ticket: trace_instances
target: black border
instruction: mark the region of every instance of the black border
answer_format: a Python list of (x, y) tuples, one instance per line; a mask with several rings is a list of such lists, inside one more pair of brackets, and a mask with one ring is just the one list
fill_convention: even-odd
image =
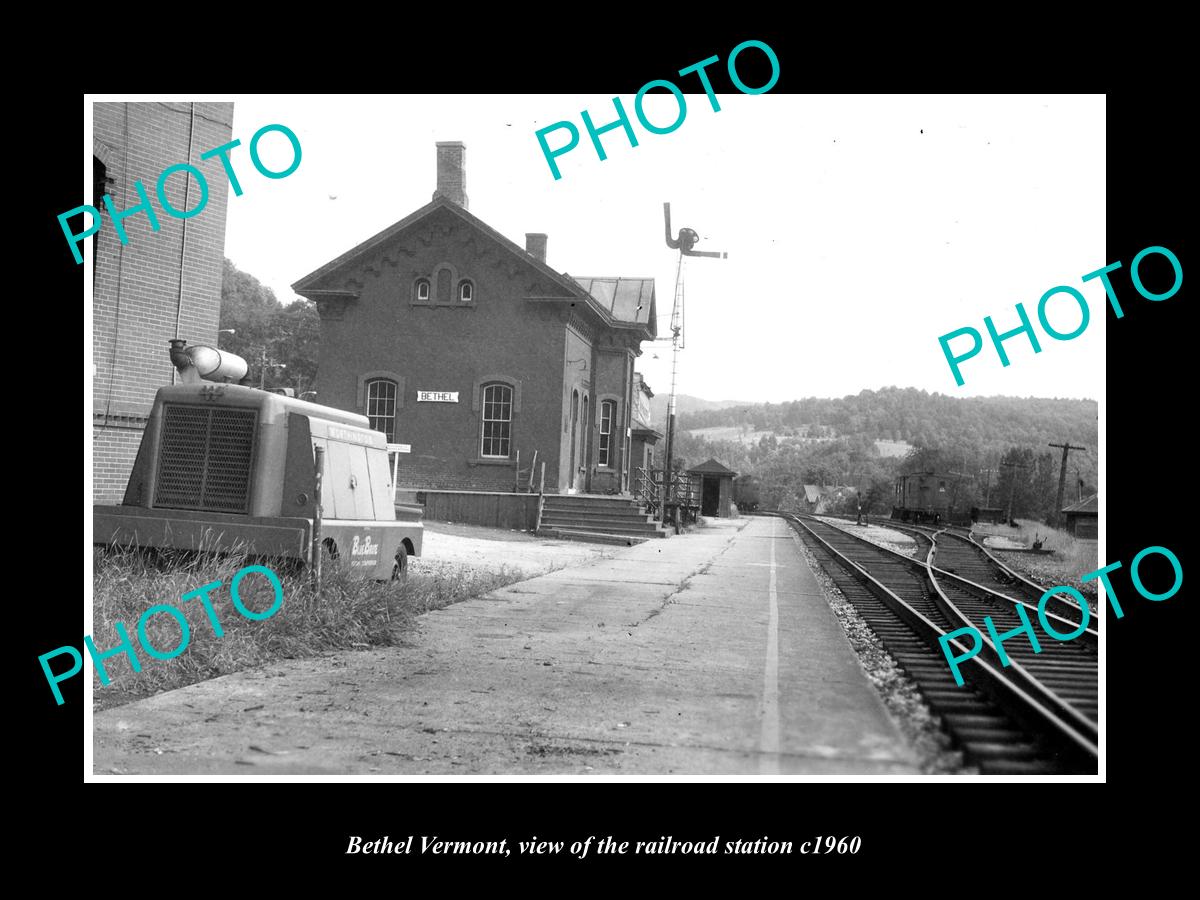
[[(1106, 832), (1085, 803), (1067, 804), (1032, 787), (1020, 799), (1003, 792), (939, 788), (938, 798), (897, 798), (891, 786), (711, 784), (466, 784), (322, 787), (273, 793), (270, 801), (188, 804), (187, 834), (202, 835), (218, 827), (244, 833), (252, 815), (254, 853), (276, 861), (271, 875), (338, 868), (342, 872), (402, 873), (416, 865), (428, 871), (502, 873), (513, 866), (484, 858), (416, 857), (382, 863), (343, 855), (346, 835), (440, 834), (451, 839), (523, 839), (534, 833), (556, 841), (609, 833), (627, 840), (768, 834), (781, 840), (815, 834), (862, 834), (865, 847), (857, 857), (722, 857), (719, 867), (745, 873), (834, 865), (864, 871), (862, 863), (908, 859), (916, 881), (940, 876), (930, 847), (962, 849), (974, 869), (989, 858), (980, 845), (987, 837), (1008, 837), (1011, 850), (1037, 847), (1019, 834), (1039, 809), (1055, 811), (1042, 828), (1053, 830), (1062, 846), (1095, 848)], [(1128, 89), (1108, 96), (1107, 126), (1077, 137), (1081, 145), (1106, 140), (1108, 223), (1108, 253), (1095, 267), (1120, 259), (1127, 268), (1113, 277), (1127, 313), (1119, 322), (1108, 312), (1107, 559), (1126, 561), (1150, 543), (1170, 547), (1188, 570), (1182, 518), (1188, 503), (1183, 436), (1178, 433), (1190, 405), (1185, 290), (1161, 304), (1142, 301), (1127, 282), (1129, 260), (1146, 245), (1172, 248), (1187, 270), (1182, 225), (1185, 186), (1184, 145), (1171, 131), (1182, 110), (1168, 91)], [(948, 84), (968, 52), (959, 47), (931, 60), (924, 45), (906, 41), (890, 60), (901, 84), (867, 83), (854, 66), (870, 49), (842, 40), (846, 55), (833, 62), (812, 53), (830, 35), (804, 28), (704, 25), (698, 17), (665, 37), (632, 30), (611, 46), (606, 35), (563, 35), (552, 45), (533, 40), (527, 53), (493, 47), (465, 77), (492, 92), (593, 92), (630, 95), (646, 82), (755, 37), (772, 45), (782, 64), (776, 92), (858, 90), (1010, 90), (1011, 56), (990, 83)], [(1113, 783), (1137, 783), (1172, 776), (1187, 653), (1177, 640), (1187, 634), (1184, 592), (1158, 605), (1135, 597), (1124, 572), (1113, 578), (1127, 616), (1107, 621), (1107, 773)], [(66, 707), (54, 707), (35, 657), (62, 644), (79, 643), (79, 598), (54, 578), (18, 605), (17, 695), (29, 713), (23, 734), (32, 735), (33, 778), (56, 789), (81, 781), (82, 687), (72, 686)], [(40, 262), (37, 290), (75, 302), (82, 274), (64, 248), (55, 216), (79, 203), (75, 176), (82, 151), (78, 117), (82, 95), (48, 94), (29, 104), (24, 119), (39, 130), (34, 173), (16, 180)], [(421, 60), (405, 55), (398, 80), (376, 82), (400, 90), (474, 90), (475, 84), (431, 83)], [(696, 858), (612, 858), (621, 865), (675, 874), (710, 872), (713, 862)], [(565, 873), (610, 867), (593, 856), (591, 861), (524, 859), (524, 869)], [(290, 90), (331, 90), (324, 64), (288, 83)], [(180, 90), (231, 91), (242, 86), (225, 84), (187, 82)], [(1104, 86), (1049, 80), (1053, 89), (1102, 90)], [(1105, 60), (1100, 46), (1080, 59)], [(1037, 49), (1025, 46), (1022, 58), (1037, 60)], [(1065, 75), (1081, 83), (1088, 73), (1076, 70)]]

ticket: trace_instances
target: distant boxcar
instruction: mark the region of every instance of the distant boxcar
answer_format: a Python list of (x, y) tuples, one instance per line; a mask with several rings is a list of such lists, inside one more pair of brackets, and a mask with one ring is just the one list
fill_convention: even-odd
[(954, 480), (953, 476), (942, 475), (932, 472), (903, 474), (896, 479), (892, 518), (904, 521), (940, 523), (948, 517)]
[(760, 481), (756, 476), (744, 475), (735, 478), (733, 482), (733, 500), (740, 511), (754, 511), (758, 509), (760, 502)]

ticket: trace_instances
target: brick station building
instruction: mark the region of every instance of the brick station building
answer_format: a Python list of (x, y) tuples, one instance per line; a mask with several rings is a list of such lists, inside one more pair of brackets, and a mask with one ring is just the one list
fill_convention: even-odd
[(547, 235), (530, 232), (522, 248), (469, 212), (465, 184), (465, 146), (457, 142), (437, 143), (437, 188), (431, 202), (296, 282), (293, 290), (316, 303), (322, 318), (317, 396), (323, 404), (361, 412), (392, 442), (411, 447), (399, 460), (399, 488), (512, 491), (519, 475), (523, 489), (544, 463), (547, 492), (628, 493), (630, 486), (630, 442), (634, 395), (634, 363), (642, 342), (657, 336), (654, 279), (617, 277), (570, 277), (546, 264)]
[[(146, 103), (100, 102), (93, 104), (93, 206), (104, 211), (103, 195), (109, 194), (117, 210), (127, 210), (141, 203), (133, 183), (141, 182), (154, 207), (160, 229), (154, 231), (145, 212), (135, 212), (123, 221), (129, 242), (121, 244), (106, 213), (101, 229), (89, 239), (94, 251), (94, 272), (80, 272), (93, 281), (92, 380), (93, 434), (93, 502), (120, 503), (158, 387), (173, 383), (174, 371), (167, 352), (170, 337), (215, 345), (219, 320), (228, 188), (219, 160), (200, 161), (199, 154), (231, 140), (233, 103)], [(200, 214), (185, 220), (165, 214), (158, 205), (155, 185), (164, 168), (187, 161), (205, 172), (209, 186), (208, 201)], [(168, 199), (177, 210), (196, 207), (198, 187), (189, 176), (176, 174), (164, 183)], [(82, 214), (74, 218), (75, 233), (82, 233)]]

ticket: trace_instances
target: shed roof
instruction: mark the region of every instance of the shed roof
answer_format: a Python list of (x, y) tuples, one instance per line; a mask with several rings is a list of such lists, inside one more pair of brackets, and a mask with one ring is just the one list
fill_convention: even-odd
[(720, 463), (714, 458), (711, 458), (705, 462), (688, 470), (689, 473), (700, 474), (711, 474), (735, 476), (737, 473)]
[(1065, 507), (1061, 512), (1065, 513), (1092, 514), (1098, 516), (1098, 494), (1094, 494), (1074, 504)]

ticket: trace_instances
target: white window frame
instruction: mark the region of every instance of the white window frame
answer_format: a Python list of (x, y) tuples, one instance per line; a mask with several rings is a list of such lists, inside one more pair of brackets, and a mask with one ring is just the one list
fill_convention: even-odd
[(612, 430), (616, 413), (616, 402), (612, 400), (602, 400), (600, 421), (599, 440), (597, 450), (597, 466), (612, 468)]
[[(399, 386), (392, 378), (374, 378), (365, 383), (365, 400), (366, 414), (369, 420), (371, 429), (380, 431), (386, 435), (389, 443), (394, 442), (399, 395)], [(381, 384), (391, 386), (391, 397), (376, 397), (372, 395), (374, 387)], [(382, 403), (386, 404), (390, 398), (391, 413), (371, 412), (378, 408), (375, 404)], [(390, 429), (376, 428), (375, 423), (376, 419), (390, 419)]]
[[(512, 419), (515, 393), (513, 385), (502, 382), (490, 382), (481, 387), (481, 399), (480, 414), (481, 420), (480, 445), (480, 457), (484, 459), (507, 459), (511, 457), (512, 432)], [(506, 399), (498, 400), (490, 396), (493, 389), (501, 389), (505, 394)], [(501, 453), (486, 453), (489, 441), (494, 443), (491, 449), (496, 450), (496, 442), (505, 451)], [(500, 426), (501, 436), (489, 435), (489, 425)], [(508, 413), (505, 417), (495, 414), (504, 410)]]

